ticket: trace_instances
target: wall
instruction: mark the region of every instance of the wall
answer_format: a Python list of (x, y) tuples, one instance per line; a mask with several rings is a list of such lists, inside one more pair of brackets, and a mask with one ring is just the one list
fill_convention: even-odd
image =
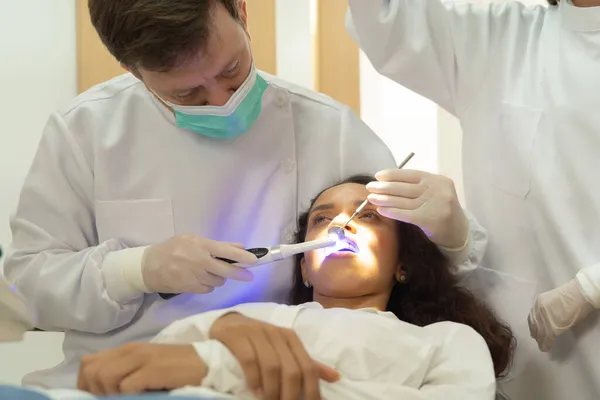
[(277, 76), (299, 85), (310, 89), (314, 88), (314, 75), (313, 68), (314, 64), (313, 43), (313, 38), (316, 8), (316, 0), (276, 0), (276, 32)]
[[(10, 240), (8, 217), (15, 209), (22, 182), (27, 172), (46, 121), (50, 113), (76, 94), (75, 23), (75, 0), (0, 0), (0, 56), (3, 60), (0, 64), (0, 157), (0, 246), (6, 247)], [(19, 383), (21, 377), (27, 370), (49, 367), (61, 361), (62, 355), (60, 350), (61, 334), (50, 334), (31, 332), (23, 344), (0, 344), (0, 383)]]
[(8, 226), (8, 215), (14, 211), (21, 186), (34, 154), (44, 126), (49, 114), (61, 104), (76, 94), (75, 31), (75, 9), (73, 0), (0, 0), (0, 43), (0, 55), (3, 60), (0, 64), (0, 86), (2, 94), (0, 98), (0, 211), (0, 245), (5, 247), (10, 240), (10, 234)]

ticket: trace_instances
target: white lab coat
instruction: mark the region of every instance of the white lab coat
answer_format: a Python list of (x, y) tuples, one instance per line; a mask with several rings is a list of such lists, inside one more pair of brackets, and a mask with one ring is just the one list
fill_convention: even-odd
[[(292, 283), (292, 260), (254, 268), (255, 280), (252, 284), (232, 281), (210, 294), (181, 296), (166, 301), (153, 294), (133, 296), (112, 263), (125, 262), (117, 257), (119, 250), (156, 243), (178, 234), (191, 233), (216, 240), (240, 242), (249, 247), (269, 246), (291, 241), (298, 213), (308, 207), (310, 199), (323, 189), (352, 174), (369, 173), (396, 166), (392, 154), (379, 138), (348, 108), (327, 97), (263, 74), (271, 84), (264, 95), (262, 115), (247, 133), (233, 140), (216, 140), (176, 127), (173, 115), (154, 98), (136, 78), (128, 73), (91, 89), (51, 116), (23, 189), (12, 225), (14, 241), (4, 266), (4, 273), (32, 303), (39, 317), (38, 326), (43, 329), (65, 330), (64, 350), (66, 361), (55, 368), (30, 374), (23, 382), (46, 387), (75, 387), (79, 359), (82, 355), (115, 347), (127, 342), (149, 340), (172, 321), (210, 309), (226, 307), (249, 301), (286, 302)], [(474, 242), (466, 269), (473, 268), (485, 248), (485, 231), (474, 226)]]
[(596, 175), (600, 169), (600, 7), (578, 8), (566, 0), (556, 7), (528, 7), (516, 2), (442, 4), (439, 0), (350, 0), (349, 30), (380, 73), (436, 102), (459, 118), (463, 129), (463, 165), (467, 205), (489, 232), (491, 242), (483, 265), (502, 273), (497, 275), (483, 268), (473, 273), (470, 284), (477, 286), (515, 328), (519, 344), (512, 376), (501, 386), (512, 399), (600, 399), (600, 359), (596, 351), (600, 338), (600, 323), (596, 314), (560, 339), (553, 353), (542, 355), (528, 333), (526, 319), (535, 291), (546, 291), (577, 277), (584, 286), (588, 300), (600, 306), (600, 186)]
[[(209, 339), (209, 331), (214, 321), (226, 313), (235, 311), (252, 318), (292, 330), (296, 333), (307, 351), (312, 358), (336, 369), (341, 375), (341, 380), (335, 383), (320, 382), (322, 398), (329, 400), (440, 400), (483, 400), (495, 398), (495, 377), (493, 363), (485, 340), (469, 326), (450, 322), (440, 322), (423, 328), (398, 320), (391, 312), (379, 312), (373, 309), (353, 310), (339, 308), (325, 309), (318, 303), (291, 306), (268, 303), (242, 305), (228, 309), (212, 311), (175, 322), (158, 335), (153, 341), (159, 343), (194, 343), (196, 350), (208, 367), (208, 372), (201, 386), (229, 396), (222, 397), (229, 399), (257, 400), (247, 388), (242, 370), (237, 360), (221, 342)], [(194, 393), (195, 389), (188, 389), (188, 393)]]
[(0, 342), (9, 341), (19, 341), (23, 339), (24, 333), (33, 327), (33, 316), (32, 311), (19, 293), (0, 275)]

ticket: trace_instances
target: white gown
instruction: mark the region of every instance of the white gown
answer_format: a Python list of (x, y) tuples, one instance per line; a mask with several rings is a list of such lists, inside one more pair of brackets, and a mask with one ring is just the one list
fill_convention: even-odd
[(597, 176), (600, 166), (600, 7), (579, 8), (565, 0), (555, 7), (528, 7), (516, 2), (442, 4), (439, 0), (350, 0), (349, 30), (379, 72), (404, 86), (434, 101), (459, 118), (463, 129), (463, 165), (467, 206), (489, 232), (490, 244), (483, 266), (501, 273), (495, 274), (483, 268), (473, 273), (468, 284), (487, 297), (514, 328), (519, 342), (516, 361), (510, 377), (500, 386), (509, 398), (531, 400), (600, 399), (600, 358), (596, 349), (600, 339), (600, 322), (597, 313), (558, 340), (555, 348), (549, 355), (538, 352), (536, 344), (529, 336), (526, 320), (535, 292), (547, 291), (577, 277), (584, 283), (587, 296), (597, 302), (600, 297), (600, 189)]
[[(452, 322), (441, 322), (421, 328), (398, 320), (392, 313), (373, 310), (323, 309), (319, 303), (309, 303), (299, 306), (289, 306), (270, 303), (253, 303), (200, 314), (175, 322), (161, 332), (152, 342), (172, 344), (192, 344), (209, 369), (200, 387), (187, 387), (165, 393), (165, 398), (176, 397), (218, 400), (258, 400), (246, 387), (244, 375), (237, 360), (222, 343), (208, 338), (208, 333), (214, 321), (227, 312), (234, 311), (255, 319), (294, 330), (312, 358), (332, 367), (340, 373), (341, 379), (334, 383), (320, 382), (320, 393), (325, 400), (494, 400), (496, 386), (493, 363), (484, 339), (470, 327)], [(97, 397), (76, 390), (54, 389), (48, 390), (30, 389), (42, 394), (49, 400), (91, 400)], [(26, 397), (24, 391), (19, 398), (40, 400), (36, 397)], [(6, 388), (0, 387), (0, 396), (4, 395)]]
[(208, 367), (208, 373), (202, 385), (206, 390), (191, 388), (177, 393), (213, 393), (216, 398), (250, 400), (257, 400), (246, 386), (243, 373), (237, 360), (221, 342), (207, 338), (213, 322), (223, 314), (232, 311), (295, 331), (307, 351), (312, 358), (332, 367), (340, 373), (342, 379), (335, 383), (320, 382), (323, 400), (491, 400), (495, 398), (495, 379), (493, 363), (485, 340), (469, 326), (450, 322), (443, 322), (421, 327), (401, 322), (390, 312), (379, 312), (373, 309), (351, 310), (339, 308), (325, 310), (319, 303), (310, 303), (299, 306), (290, 306), (267, 303), (241, 305), (230, 309), (213, 311), (175, 322), (152, 341), (159, 343), (194, 343), (197, 351)]

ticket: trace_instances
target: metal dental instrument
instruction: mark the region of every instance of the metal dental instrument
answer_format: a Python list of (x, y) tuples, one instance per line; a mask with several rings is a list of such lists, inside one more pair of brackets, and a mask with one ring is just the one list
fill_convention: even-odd
[(345, 239), (345, 232), (343, 228), (338, 226), (332, 226), (328, 231), (328, 235), (336, 235), (339, 241), (341, 241)]
[[(351, 216), (340, 229), (344, 230), (347, 225), (361, 212), (368, 203), (368, 199), (365, 199), (358, 207), (355, 211)], [(416, 153), (412, 152), (399, 164), (398, 169), (402, 169), (410, 160), (415, 154)]]

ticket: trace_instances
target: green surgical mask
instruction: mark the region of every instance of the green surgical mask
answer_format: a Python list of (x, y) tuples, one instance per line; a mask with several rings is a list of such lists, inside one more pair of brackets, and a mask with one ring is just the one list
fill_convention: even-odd
[(246, 133), (258, 118), (262, 109), (262, 100), (264, 93), (269, 85), (258, 73), (254, 65), (253, 65), (247, 78), (235, 92), (224, 106), (184, 106), (162, 100), (172, 108), (175, 114), (177, 127), (187, 129), (205, 136), (221, 139), (231, 139)]

